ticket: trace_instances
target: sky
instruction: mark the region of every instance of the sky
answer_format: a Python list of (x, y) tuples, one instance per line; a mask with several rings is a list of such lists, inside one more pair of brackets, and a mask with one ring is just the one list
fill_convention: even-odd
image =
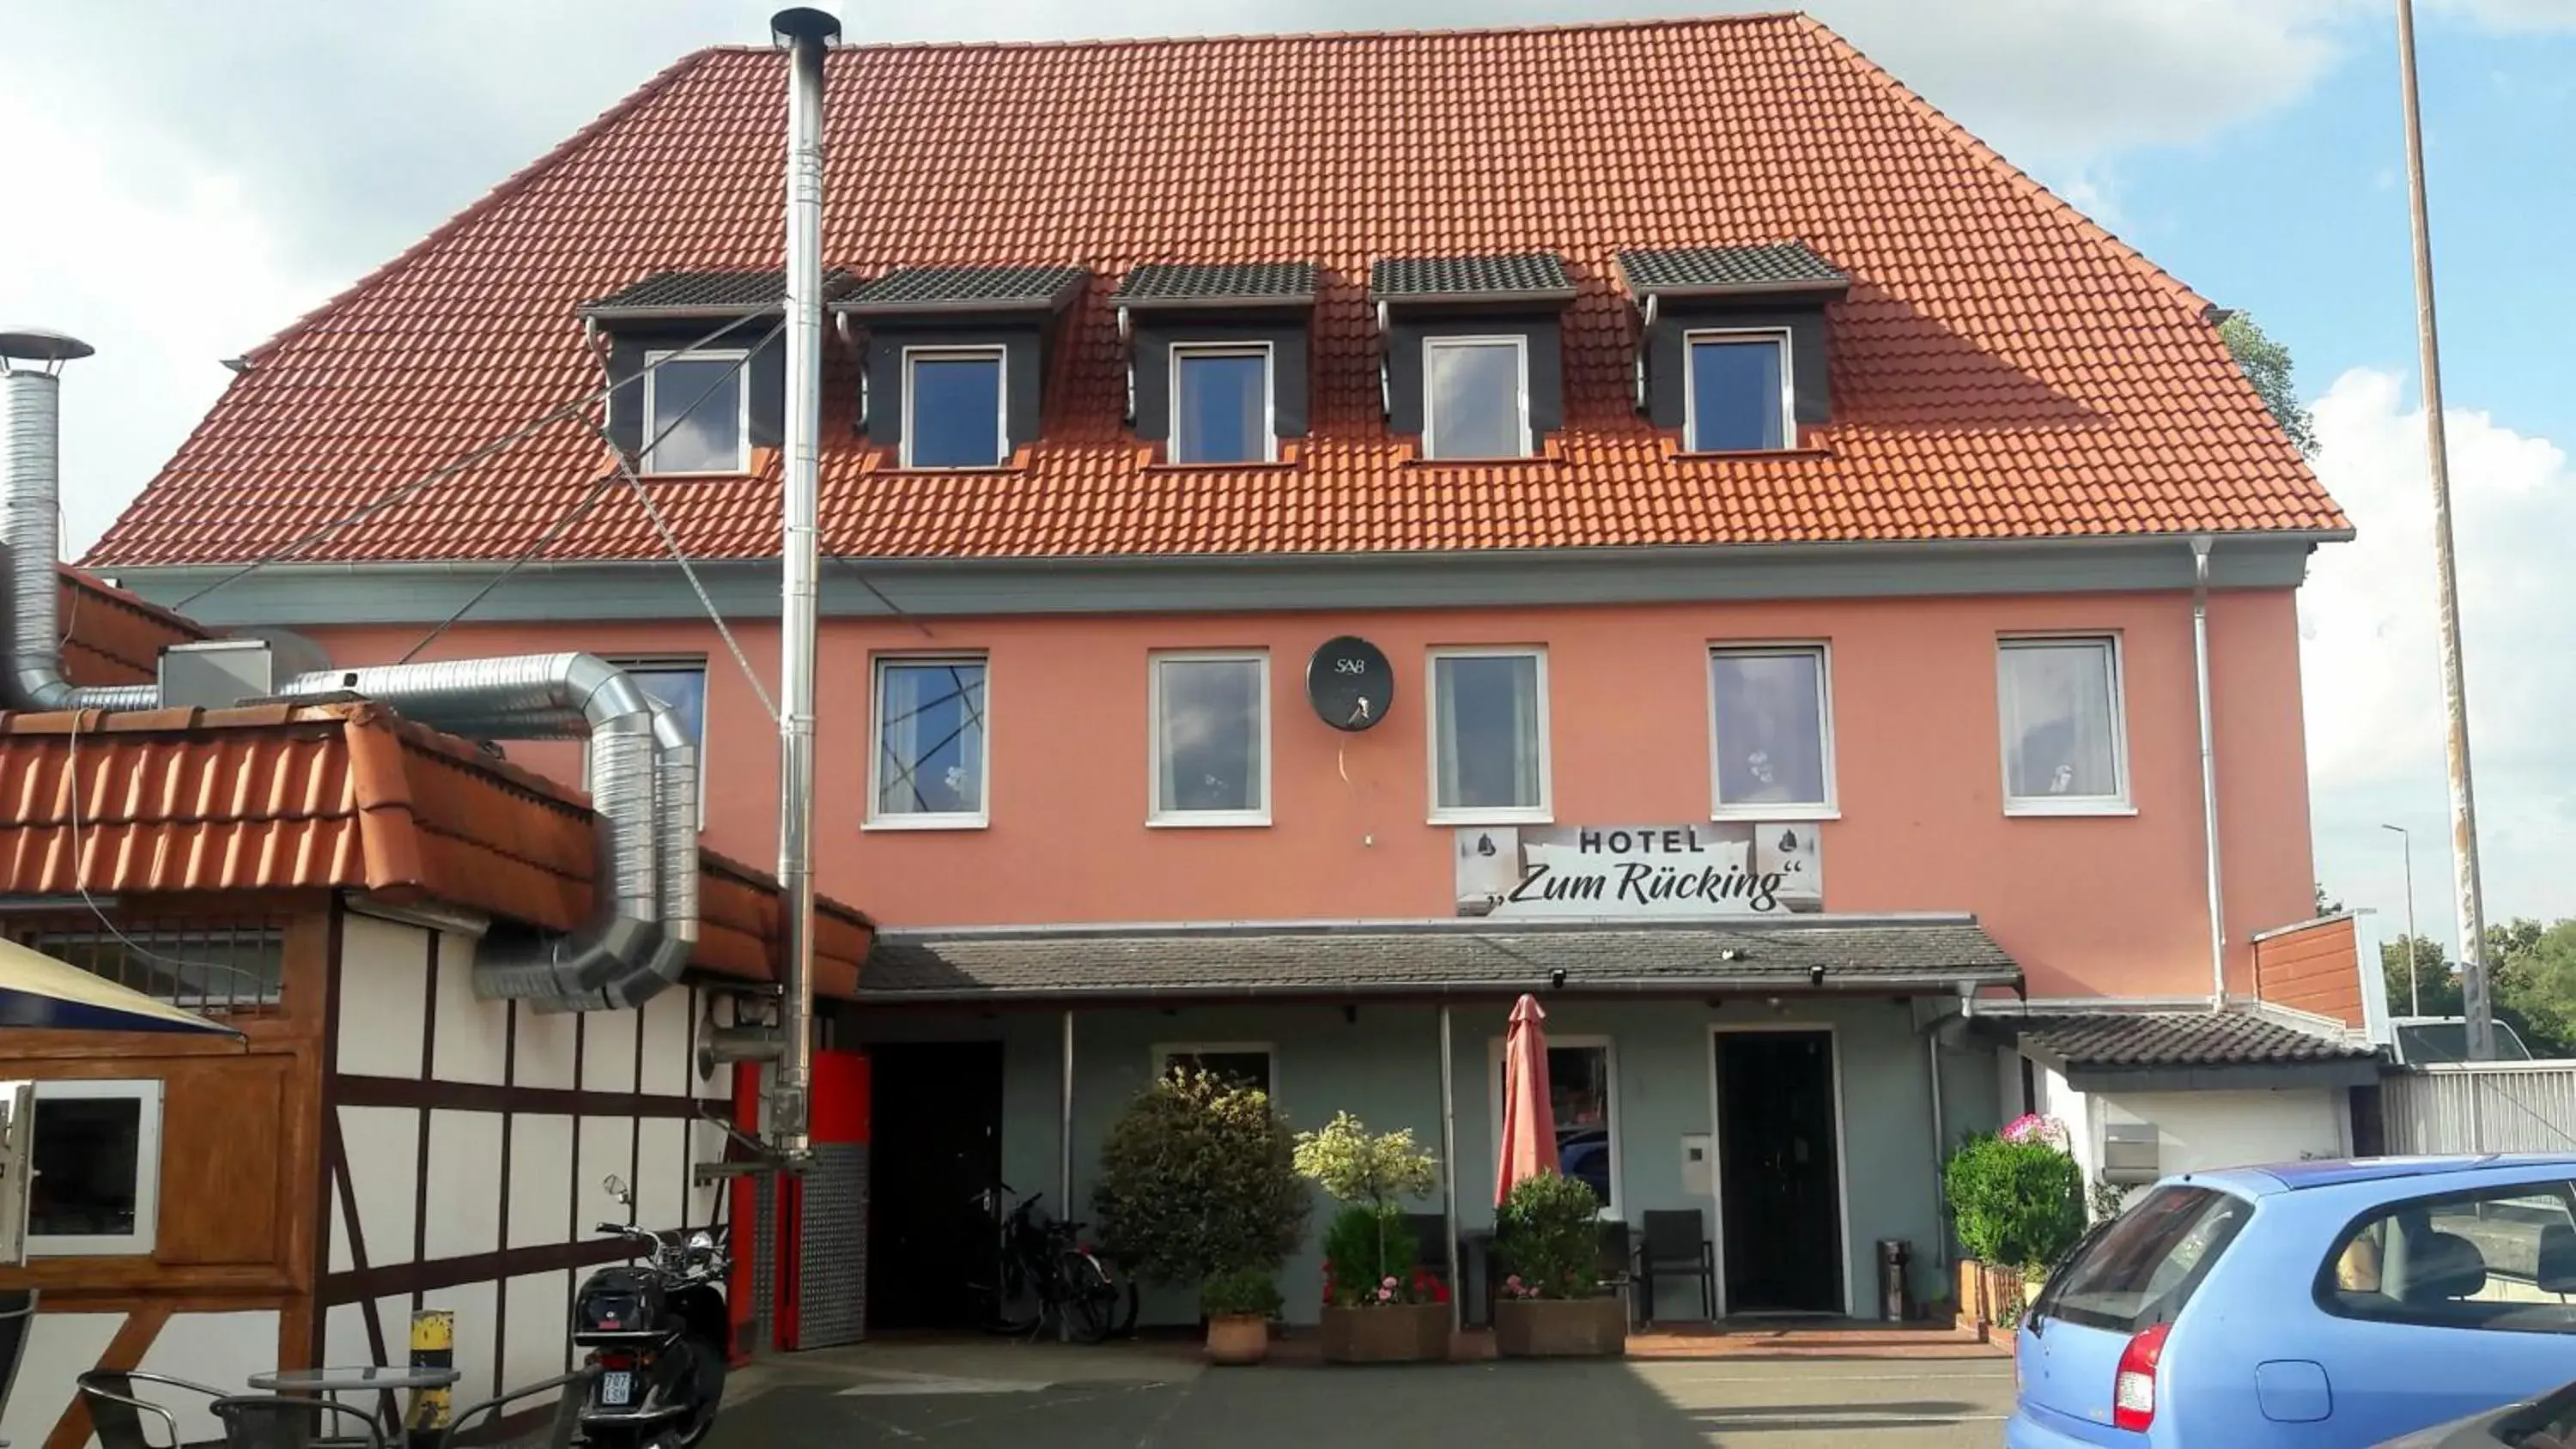
[[(67, 547), (83, 549), (188, 433), (223, 387), (221, 366), (381, 262), (695, 46), (766, 39), (766, 0), (420, 0), (401, 6), (310, 0), (186, 6), (171, 0), (0, 0), (0, 321), (53, 326), (99, 347), (64, 398)], [(2422, 929), (2448, 940), (2454, 917), (2426, 479), (2391, 0), (1811, 0), (1808, 8), (1957, 119), (2207, 297), (2250, 312), (2294, 353), (2322, 444), (2314, 464), (2361, 534), (2316, 556), (2300, 609), (2317, 869), (2324, 888), (2393, 935), (2406, 907), (2397, 824), (2409, 833)], [(2576, 273), (2563, 254), (2576, 209), (2576, 0), (2417, 0), (2465, 641), (2488, 916), (2576, 916), (2576, 755), (2560, 734), (2576, 709), (2576, 570), (2556, 567), (2557, 542), (2576, 535), (2576, 377), (2557, 341), (2576, 331)], [(997, 39), (1512, 24), (1781, 7), (1707, 0), (996, 0), (980, 7), (848, 7), (852, 40)]]

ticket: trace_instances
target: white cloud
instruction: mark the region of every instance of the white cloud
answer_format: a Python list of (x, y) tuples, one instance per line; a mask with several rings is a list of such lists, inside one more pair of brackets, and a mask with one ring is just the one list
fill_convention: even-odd
[(2433, 0), (2432, 8), (2435, 12), (2459, 16), (2485, 29), (2504, 32), (2522, 32), (2576, 30), (2576, 0)]
[[(2402, 825), (2413, 835), (2418, 907), (2427, 935), (2451, 936), (2454, 921), (2429, 486), (2422, 413), (2391, 374), (2359, 368), (2342, 376), (2315, 405), (2321, 477), (2356, 523), (2359, 541), (2320, 550), (2301, 600), (2304, 675), (2318, 870), (2328, 889), (2351, 904), (2378, 907), (2392, 936), (2405, 911), (2398, 841), (2379, 825)], [(2570, 774), (2565, 722), (2576, 714), (2576, 581), (2557, 552), (2576, 531), (2576, 469), (2558, 445), (2499, 426), (2483, 412), (2446, 410), (2456, 549), (2487, 917), (2576, 914), (2567, 882), (2576, 871), (2576, 775)]]

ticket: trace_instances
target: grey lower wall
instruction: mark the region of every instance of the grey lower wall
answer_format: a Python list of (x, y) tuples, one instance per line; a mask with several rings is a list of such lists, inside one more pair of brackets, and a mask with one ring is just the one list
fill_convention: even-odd
[[(1682, 1138), (1713, 1130), (1712, 1025), (1832, 1026), (1839, 1060), (1847, 1212), (1847, 1283), (1853, 1308), (1874, 1312), (1874, 1243), (1883, 1237), (1915, 1244), (1914, 1290), (1919, 1299), (1943, 1292), (1944, 1229), (1937, 1206), (1927, 1058), (1909, 1007), (1899, 1000), (1794, 1003), (1778, 1014), (1760, 1003), (1563, 1001), (1549, 1004), (1550, 1035), (1610, 1037), (1617, 1071), (1614, 1117), (1622, 1216), (1638, 1224), (1645, 1209), (1699, 1208), (1714, 1226), (1715, 1202), (1683, 1190)], [(1157, 1044), (1261, 1042), (1273, 1046), (1278, 1105), (1298, 1130), (1313, 1129), (1345, 1109), (1380, 1131), (1409, 1126), (1435, 1152), (1440, 1137), (1437, 1013), (1428, 1007), (1361, 1007), (1351, 1022), (1336, 1005), (1084, 1012), (1076, 1018), (1075, 1213), (1086, 1218), (1099, 1146), (1117, 1112), (1149, 1079)], [(1057, 1195), (1061, 1016), (1043, 1012), (940, 1015), (878, 1012), (854, 1021), (860, 1040), (1004, 1040), (1006, 1080), (1002, 1152), (1004, 1177), (1018, 1189)], [(1507, 1011), (1500, 1003), (1457, 1008), (1454, 1017), (1460, 1216), (1469, 1229), (1491, 1226), (1496, 1127), (1489, 1075)], [(1945, 1136), (1997, 1125), (1991, 1048), (1950, 1051), (1944, 1067)], [(1317, 1317), (1321, 1259), (1311, 1242), (1281, 1276), (1292, 1323)], [(1187, 1322), (1197, 1315), (1189, 1292), (1160, 1289), (1146, 1295), (1146, 1322)], [(1666, 1286), (1667, 1301), (1694, 1301), (1678, 1280)], [(1316, 1232), (1333, 1205), (1319, 1199)]]

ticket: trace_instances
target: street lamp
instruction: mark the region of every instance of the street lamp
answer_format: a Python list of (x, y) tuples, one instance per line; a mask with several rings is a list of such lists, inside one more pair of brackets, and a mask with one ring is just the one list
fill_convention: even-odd
[(2410, 991), (2410, 1015), (2421, 1017), (2420, 986), (2417, 975), (2417, 940), (2415, 910), (2415, 897), (2412, 885), (2411, 860), (2411, 837), (2405, 828), (2391, 824), (2383, 824), (2381, 828), (2397, 833), (2401, 839), (2406, 901), (2407, 969)]

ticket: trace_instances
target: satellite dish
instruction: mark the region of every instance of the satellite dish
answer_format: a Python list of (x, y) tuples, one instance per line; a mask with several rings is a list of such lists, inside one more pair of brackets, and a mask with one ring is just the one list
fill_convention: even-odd
[(1392, 668), (1383, 652), (1370, 642), (1350, 635), (1325, 641), (1312, 655), (1307, 668), (1306, 687), (1311, 706), (1325, 723), (1346, 733), (1371, 729), (1385, 718), (1393, 702), (1394, 682)]

